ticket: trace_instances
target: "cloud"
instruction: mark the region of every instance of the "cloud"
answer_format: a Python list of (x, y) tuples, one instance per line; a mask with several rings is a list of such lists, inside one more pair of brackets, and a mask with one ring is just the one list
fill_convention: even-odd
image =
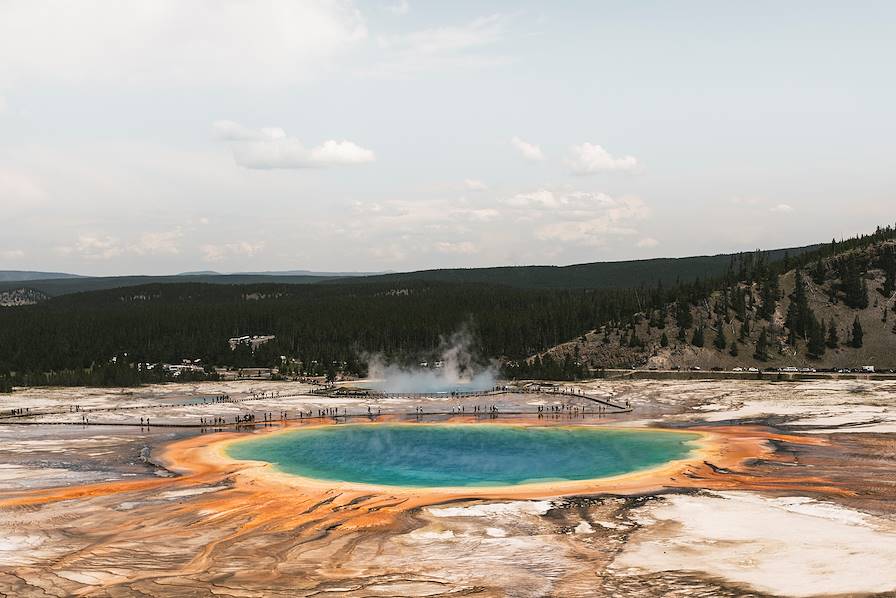
[(770, 212), (783, 214), (787, 213), (791, 213), (795, 211), (793, 207), (787, 204), (782, 203), (774, 206), (769, 209)]
[(0, 96), (0, 113), (1, 115), (5, 111), (7, 107), (7, 103), (5, 97), (1, 95)]
[(176, 255), (180, 253), (179, 243), (184, 234), (179, 228), (171, 231), (149, 232), (140, 234), (134, 242), (122, 242), (119, 238), (104, 234), (94, 233), (86, 233), (80, 234), (74, 244), (57, 247), (57, 253), (64, 255), (72, 255), (91, 260), (108, 260), (122, 255), (129, 254), (140, 256), (163, 255)]
[(181, 229), (171, 231), (142, 233), (137, 242), (128, 247), (128, 251), (140, 255), (175, 255), (180, 253), (179, 242), (183, 235)]
[(506, 205), (520, 208), (524, 207), (551, 210), (586, 210), (599, 209), (616, 204), (615, 200), (607, 194), (566, 190), (556, 192), (545, 189), (539, 189), (534, 191), (519, 193), (501, 201)]
[(239, 165), (251, 169), (295, 169), (368, 163), (375, 160), (374, 152), (349, 141), (328, 140), (316, 147), (308, 149), (296, 138), (289, 137), (283, 129), (275, 127), (252, 129), (232, 121), (223, 120), (214, 122), (212, 126), (214, 138), (230, 143), (235, 162)]
[(90, 260), (107, 260), (122, 254), (123, 250), (118, 239), (111, 236), (92, 233), (80, 234), (73, 246), (64, 246), (57, 249), (62, 255), (69, 255), (74, 254), (82, 258)]
[(405, 15), (409, 12), (410, 8), (408, 0), (399, 0), (391, 4), (386, 5), (384, 8), (389, 12), (397, 16), (401, 16)]
[(603, 194), (583, 194), (595, 200), (589, 209), (583, 205), (568, 211), (564, 219), (562, 211), (558, 212), (559, 216), (550, 223), (536, 228), (536, 237), (541, 240), (575, 244), (587, 246), (600, 246), (606, 244), (608, 237), (636, 235), (638, 232), (634, 224), (649, 217), (651, 210), (639, 197), (627, 197), (616, 199)]
[(651, 248), (655, 247), (659, 245), (659, 241), (653, 238), (647, 237), (641, 239), (637, 242), (636, 246), (640, 248)]
[(352, 142), (328, 140), (318, 147), (311, 150), (311, 158), (312, 162), (323, 165), (332, 164), (360, 164), (375, 161), (375, 154), (370, 150), (363, 148)]
[(286, 138), (286, 132), (281, 128), (273, 127), (269, 127), (257, 129), (252, 129), (230, 120), (219, 120), (212, 123), (213, 136), (217, 139), (223, 141), (272, 141)]
[(269, 0), (261, 6), (252, 2), (184, 2), (180, 0), (97, 0), (86, 2), (12, 0), (3, 3), (0, 25), (0, 55), (5, 58), (0, 80), (10, 84), (25, 81), (76, 83), (88, 82), (141, 85), (175, 84), (192, 87), (213, 84), (244, 87), (248, 85), (281, 86), (316, 76), (330, 60), (367, 38), (367, 29), (362, 15), (350, 0), (325, 0), (298, 3), (292, 0)]
[(626, 156), (619, 158), (614, 157), (601, 146), (586, 142), (582, 144), (573, 146), (570, 151), (571, 156), (569, 160), (569, 164), (575, 174), (590, 174), (603, 171), (630, 171), (637, 167), (638, 163), (634, 156)]
[(473, 221), (480, 222), (487, 222), (495, 219), (500, 216), (500, 212), (493, 208), (480, 208), (476, 209), (468, 209), (458, 213), (458, 215), (465, 217)]
[(571, 188), (537, 188), (496, 199), (487, 192), (472, 194), (461, 199), (391, 200), (354, 204), (351, 213), (334, 233), (352, 241), (346, 247), (374, 247), (368, 254), (394, 267), (424, 267), (444, 262), (444, 256), (454, 256), (458, 261), (454, 265), (492, 265), (496, 263), (539, 263), (565, 255), (574, 256), (571, 261), (581, 261), (594, 255), (585, 248), (607, 245), (616, 238), (634, 238), (626, 244), (635, 244), (640, 237), (638, 226), (651, 215), (650, 207), (637, 197), (613, 197), (608, 194)]
[(393, 77), (453, 68), (494, 66), (506, 63), (506, 58), (489, 54), (482, 51), (502, 41), (504, 34), (504, 19), (502, 15), (497, 14), (478, 18), (464, 25), (430, 28), (402, 34), (377, 37), (377, 45), (383, 57), (364, 74), (375, 77)]
[(453, 254), (472, 254), (478, 251), (477, 247), (474, 243), (467, 241), (461, 242), (438, 242), (435, 246), (436, 250), (442, 253)]
[(473, 179), (465, 179), (464, 184), (465, 188), (470, 191), (483, 191), (488, 189), (487, 185), (486, 185), (481, 181)]
[(8, 260), (20, 259), (25, 256), (25, 252), (20, 249), (8, 249), (4, 250), (0, 250), (0, 258)]
[(213, 244), (205, 244), (199, 247), (203, 260), (207, 262), (217, 262), (227, 257), (237, 256), (252, 257), (256, 255), (264, 249), (264, 242), (252, 242), (243, 240), (231, 243), (217, 245)]
[(532, 144), (522, 140), (518, 137), (514, 137), (511, 139), (511, 143), (515, 149), (516, 148), (521, 155), (528, 160), (535, 161), (541, 161), (545, 159), (545, 157), (541, 149), (538, 145)]

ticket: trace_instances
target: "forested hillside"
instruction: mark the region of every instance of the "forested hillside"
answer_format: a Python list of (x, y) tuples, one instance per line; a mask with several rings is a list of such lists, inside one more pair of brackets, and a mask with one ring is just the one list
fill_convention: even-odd
[[(641, 286), (653, 286), (661, 282), (666, 285), (722, 276), (735, 254), (720, 254), (712, 256), (702, 256), (578, 264), (567, 266), (516, 266), (484, 268), (427, 270), (414, 272), (367, 275), (352, 274), (349, 278), (339, 273), (266, 272), (233, 274), (221, 274), (213, 272), (188, 273), (170, 276), (137, 276), (75, 277), (68, 275), (48, 279), (48, 275), (29, 280), (28, 287), (52, 297), (75, 293), (153, 284), (177, 284), (188, 282), (229, 285), (240, 284), (306, 284), (315, 283), (352, 284), (357, 282), (394, 284), (409, 281), (492, 284), (529, 288), (554, 289), (586, 289), (633, 288)], [(796, 256), (819, 247), (809, 246), (768, 251), (765, 256), (772, 261), (783, 259), (784, 255)], [(17, 289), (23, 285), (14, 276), (5, 282), (0, 275), (0, 291)]]
[[(487, 285), (410, 282), (398, 284), (324, 285), (250, 285), (164, 284), (68, 295), (37, 305), (0, 310), (0, 369), (19, 373), (85, 369), (127, 352), (131, 362), (178, 362), (185, 358), (238, 366), (280, 364), (280, 356), (325, 364), (346, 362), (349, 370), (358, 370), (366, 352), (381, 352), (396, 360), (412, 360), (438, 348), (441, 338), (468, 324), (477, 339), (481, 358), (522, 357), (567, 339), (608, 319), (617, 319), (638, 309), (639, 294), (635, 291), (553, 290), (527, 290)], [(241, 349), (231, 352), (228, 338), (248, 334), (274, 334), (277, 339), (252, 353)]]
[[(367, 354), (382, 353), (388, 360), (408, 363), (435, 357), (443, 338), (466, 326), (473, 333), (473, 349), (481, 361), (500, 360), (508, 375), (564, 377), (584, 376), (588, 369), (624, 365), (707, 363), (729, 365), (743, 361), (822, 360), (858, 343), (854, 319), (865, 332), (865, 359), (892, 359), (892, 343), (896, 335), (879, 335), (881, 319), (888, 326), (894, 284), (893, 229), (888, 227), (868, 235), (793, 254), (757, 252), (728, 256), (721, 275), (682, 283), (660, 283), (624, 289), (582, 288), (530, 288), (501, 284), (398, 279), (394, 277), (327, 284), (208, 284), (193, 282), (155, 284), (64, 295), (33, 305), (0, 309), (0, 377), (30, 384), (53, 382), (73, 383), (123, 379), (122, 364), (177, 363), (186, 358), (209, 365), (278, 366), (282, 361), (317, 373), (334, 368), (363, 374)], [(276, 335), (274, 340), (253, 350), (243, 345), (232, 351), (227, 339), (244, 335)], [(108, 376), (95, 373), (116, 363)]]
[[(93, 291), (157, 284), (181, 284), (187, 282), (228, 285), (262, 283), (277, 284), (308, 284), (329, 280), (327, 276), (310, 276), (286, 274), (236, 274), (198, 273), (163, 276), (120, 276), (98, 277), (79, 277), (69, 276), (65, 278), (29, 279), (26, 284), (29, 288), (51, 297)], [(23, 281), (0, 281), (0, 291), (12, 290), (22, 287)]]
[(658, 308), (640, 310), (627, 319), (606, 324), (543, 353), (521, 367), (536, 370), (556, 368), (558, 363), (580, 362), (585, 368), (608, 367), (753, 367), (854, 368), (865, 364), (888, 369), (896, 366), (896, 231), (888, 226), (866, 236), (830, 244), (800, 256), (775, 263), (758, 262), (730, 268), (719, 287), (705, 297), (681, 297), (677, 301)]
[[(711, 256), (697, 256), (681, 258), (661, 258), (642, 260), (588, 263), (565, 266), (519, 266), (463, 269), (443, 269), (381, 275), (364, 279), (376, 282), (395, 282), (409, 280), (419, 280), (443, 282), (500, 284), (524, 288), (563, 288), (586, 289), (631, 288), (661, 284), (669, 286), (682, 282), (692, 282), (699, 279), (716, 278), (725, 274), (733, 260), (744, 254), (719, 254)], [(820, 245), (763, 251), (766, 260), (773, 262), (783, 259), (787, 256), (795, 257), (820, 248)]]

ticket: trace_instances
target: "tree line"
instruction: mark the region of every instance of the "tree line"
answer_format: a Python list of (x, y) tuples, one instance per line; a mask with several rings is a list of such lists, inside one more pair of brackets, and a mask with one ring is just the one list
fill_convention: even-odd
[[(795, 266), (813, 275), (840, 276), (839, 296), (850, 305), (868, 303), (863, 273), (873, 264), (888, 272), (886, 285), (892, 293), (896, 276), (896, 260), (891, 251), (871, 258), (842, 256), (843, 252), (896, 238), (893, 227), (884, 227), (875, 233), (837, 242), (794, 256), (772, 261), (763, 251), (734, 255), (724, 275), (627, 289), (538, 289), (489, 284), (410, 280), (317, 285), (168, 283), (64, 295), (39, 304), (0, 310), (0, 391), (12, 384), (49, 384), (132, 385), (164, 378), (139, 364), (178, 363), (183, 359), (198, 360), (207, 365), (301, 367), (322, 373), (337, 368), (348, 373), (363, 373), (367, 355), (376, 353), (401, 364), (437, 358), (443, 338), (468, 325), (476, 338), (473, 349), (482, 359), (516, 363), (528, 377), (563, 378), (584, 375), (584, 368), (576, 360), (526, 359), (601, 326), (621, 326), (644, 313), (659, 318), (672, 311), (681, 336), (688, 335), (696, 346), (704, 344), (706, 322), (694, 322), (692, 308), (721, 293), (716, 318), (728, 318), (729, 309), (742, 321), (741, 334), (749, 330), (748, 309), (759, 319), (769, 319), (780, 296), (777, 276)], [(795, 336), (811, 340), (815, 351), (824, 323), (813, 321), (804, 299), (805, 290), (798, 285), (787, 320)], [(256, 334), (272, 334), (276, 339), (253, 350), (243, 345), (232, 351), (228, 338)], [(764, 328), (757, 339), (757, 354), (761, 354), (763, 337), (768, 341)], [(743, 288), (758, 284), (758, 300)]]

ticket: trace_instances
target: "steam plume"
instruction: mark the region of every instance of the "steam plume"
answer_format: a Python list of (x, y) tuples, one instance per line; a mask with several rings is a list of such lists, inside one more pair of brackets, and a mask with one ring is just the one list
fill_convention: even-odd
[(442, 338), (436, 360), (425, 365), (409, 367), (387, 362), (381, 354), (373, 355), (368, 358), (368, 371), (374, 387), (382, 392), (399, 393), (409, 392), (422, 393), (429, 393), (488, 390), (494, 387), (497, 379), (498, 371), (495, 363), (482, 363), (477, 357), (474, 348), (474, 338), (468, 327), (465, 326), (447, 338)]

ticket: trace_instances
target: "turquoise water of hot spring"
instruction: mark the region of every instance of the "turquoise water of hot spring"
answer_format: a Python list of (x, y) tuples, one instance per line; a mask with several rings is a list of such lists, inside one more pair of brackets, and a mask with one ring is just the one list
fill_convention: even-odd
[(584, 480), (618, 475), (658, 466), (669, 461), (685, 458), (694, 450), (698, 434), (649, 430), (626, 430), (595, 427), (544, 427), (486, 424), (350, 424), (295, 430), (239, 441), (229, 446), (227, 451), (231, 458), (269, 462), (282, 472), (316, 479), (377, 485), (416, 487), (453, 487), (504, 486), (539, 482)]

